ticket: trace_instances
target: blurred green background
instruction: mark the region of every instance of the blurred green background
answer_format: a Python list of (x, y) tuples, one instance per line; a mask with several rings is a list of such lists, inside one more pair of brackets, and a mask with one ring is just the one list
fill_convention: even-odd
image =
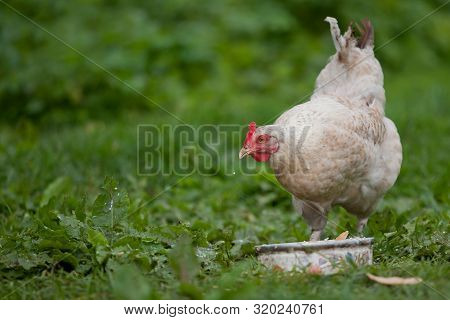
[[(423, 19), (445, 1), (302, 1), (298, 0), (196, 1), (86, 1), (1, 1), (0, 6), (0, 245), (0, 298), (436, 298), (448, 298), (448, 256), (450, 115), (449, 108), (450, 35), (450, 8), (449, 4)], [(289, 196), (263, 176), (190, 176), (177, 183), (178, 176), (136, 176), (136, 124), (178, 124), (178, 120), (159, 109), (154, 102), (191, 125), (264, 123), (291, 106), (307, 100), (317, 76), (334, 50), (327, 24), (322, 20), (327, 16), (337, 17), (342, 31), (350, 22), (369, 17), (375, 28), (376, 55), (384, 70), (387, 101), (385, 113), (397, 123), (404, 147), (404, 162), (399, 180), (372, 217), (365, 236), (376, 236), (375, 266), (348, 270), (345, 274), (328, 277), (274, 273), (258, 265), (251, 250), (254, 244), (306, 240), (309, 234), (305, 224), (291, 208)], [(429, 285), (410, 288), (387, 288), (367, 282), (366, 271), (381, 275), (422, 276)], [(347, 229), (354, 230), (355, 220), (340, 209), (333, 210), (326, 232), (330, 238)], [(113, 214), (104, 203), (116, 198), (117, 224), (105, 225), (101, 222)], [(238, 143), (224, 151), (230, 158), (238, 153)]]
[[(310, 92), (315, 78), (333, 51), (327, 26), (322, 20), (327, 16), (338, 17), (343, 31), (350, 22), (370, 17), (376, 29), (376, 45), (381, 46), (444, 2), (440, 1), (342, 1), (145, 1), (40, 1), (36, 3), (28, 1), (9, 1), (15, 8), (100, 65), (184, 120), (189, 123), (242, 121), (249, 117), (264, 121)], [(157, 111), (154, 105), (141, 97), (72, 50), (2, 4), (1, 11), (1, 91), (2, 119), (9, 121), (24, 118), (32, 119), (46, 117), (58, 120), (62, 113), (70, 119), (86, 120), (94, 116), (103, 118), (134, 110), (149, 110), (149, 116)], [(405, 33), (377, 52), (377, 56), (383, 66), (388, 84), (405, 74), (423, 77), (423, 73), (447, 73), (450, 25), (447, 6), (412, 30)]]

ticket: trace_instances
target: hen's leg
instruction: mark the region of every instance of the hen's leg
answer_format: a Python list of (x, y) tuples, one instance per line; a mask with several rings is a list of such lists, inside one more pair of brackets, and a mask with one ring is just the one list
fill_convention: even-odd
[(368, 221), (368, 217), (363, 217), (365, 218), (360, 218), (358, 219), (357, 230), (358, 233), (362, 233), (362, 232)]
[(320, 240), (321, 235), (324, 228), (327, 222), (327, 214), (330, 207), (329, 205), (324, 205), (313, 202), (307, 201), (303, 201), (293, 196), (293, 204), (295, 208), (305, 219), (308, 224), (311, 228), (312, 232), (310, 237), (310, 241), (316, 241)]
[(308, 241), (320, 241), (321, 235), (323, 230), (312, 230), (311, 237), (310, 235), (310, 240)]
[(363, 210), (358, 210), (359, 213), (363, 212), (361, 213), (363, 214), (356, 214), (357, 218), (358, 216), (357, 232), (360, 234), (362, 234), (363, 230), (367, 224), (370, 213), (373, 212), (377, 204), (377, 201), (374, 201), (372, 204)]

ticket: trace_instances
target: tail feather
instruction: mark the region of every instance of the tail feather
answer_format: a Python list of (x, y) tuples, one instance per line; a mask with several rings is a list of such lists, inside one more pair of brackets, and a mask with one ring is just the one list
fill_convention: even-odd
[(372, 48), (374, 43), (374, 30), (370, 20), (364, 19), (361, 21), (362, 27), (357, 23), (355, 23), (356, 28), (360, 36), (355, 36), (355, 33), (352, 27), (352, 22), (348, 27), (347, 31), (342, 36), (336, 18), (328, 17), (324, 20), (330, 24), (330, 31), (332, 36), (333, 42), (338, 53), (343, 54), (348, 51), (353, 47), (357, 47), (361, 49), (368, 47)]
[(319, 75), (317, 79), (314, 93), (312, 99), (316, 97), (326, 95), (350, 101), (352, 106), (369, 105), (373, 108), (378, 109), (381, 114), (383, 113), (385, 100), (383, 85), (383, 75), (381, 67), (373, 52), (374, 38), (374, 30), (370, 21), (366, 19), (362, 21), (362, 27), (355, 23), (357, 31), (359, 31), (359, 36), (355, 35), (351, 23), (344, 35), (341, 35), (337, 20), (331, 17), (328, 17), (324, 20), (329, 23), (333, 42), (336, 49), (336, 54), (331, 57), (328, 63)]
[(373, 47), (374, 41), (374, 30), (371, 22), (367, 19), (363, 19), (361, 22), (363, 26), (362, 29), (358, 23), (355, 24), (357, 28), (360, 35), (359, 39), (357, 39), (357, 46), (362, 49), (366, 48), (367, 46), (372, 47)]
[(324, 21), (328, 22), (330, 25), (330, 31), (332, 35), (332, 39), (336, 49), (336, 51), (340, 51), (345, 45), (344, 41), (341, 35), (340, 29), (339, 27), (336, 19), (331, 17), (327, 17)]
[(338, 23), (336, 19), (331, 17), (328, 17), (324, 20), (330, 24), (330, 30), (335, 47), (337, 52), (342, 52), (346, 50), (350, 45), (350, 43), (355, 40), (352, 36), (352, 30), (350, 25), (347, 31), (346, 31), (344, 35), (341, 35), (340, 29), (338, 25)]

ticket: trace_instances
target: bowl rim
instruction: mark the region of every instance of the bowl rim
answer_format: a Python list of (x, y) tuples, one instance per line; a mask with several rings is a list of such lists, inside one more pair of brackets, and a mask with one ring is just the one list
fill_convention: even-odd
[(267, 253), (284, 252), (304, 251), (306, 252), (317, 251), (327, 249), (333, 249), (353, 247), (370, 247), (373, 243), (374, 237), (368, 238), (354, 238), (342, 240), (325, 240), (310, 242), (296, 242), (290, 243), (270, 244), (266, 244), (255, 246), (256, 253), (259, 254)]

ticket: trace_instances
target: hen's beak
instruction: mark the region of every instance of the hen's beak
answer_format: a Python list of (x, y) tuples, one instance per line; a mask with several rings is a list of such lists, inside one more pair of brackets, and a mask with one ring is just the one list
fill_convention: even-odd
[(241, 159), (249, 154), (250, 150), (245, 148), (244, 146), (240, 151), (239, 154), (239, 159)]

